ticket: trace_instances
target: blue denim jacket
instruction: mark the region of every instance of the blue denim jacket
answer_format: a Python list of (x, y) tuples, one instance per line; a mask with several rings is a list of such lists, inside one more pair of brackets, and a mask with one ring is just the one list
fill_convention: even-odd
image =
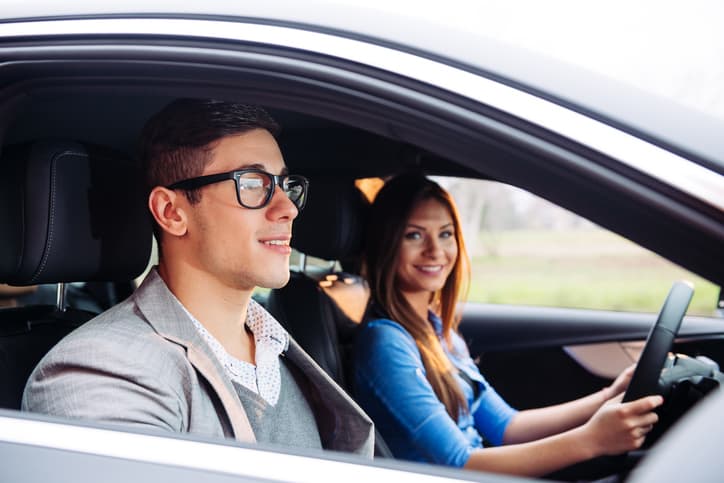
[[(470, 382), (458, 376), (460, 386), (467, 400), (469, 411), (462, 411), (457, 422), (453, 420), (435, 394), (426, 377), (420, 353), (412, 337), (399, 323), (386, 319), (376, 319), (367, 322), (358, 335), (355, 348), (354, 387), (356, 399), (376, 424), (383, 438), (395, 456), (404, 459), (461, 467), (465, 465), (473, 449), (483, 447), (483, 436), (488, 444), (501, 445), (506, 427), (516, 413), (488, 383), (480, 373), (471, 357), (463, 340), (458, 334), (453, 334), (451, 350), (443, 344), (446, 353), (453, 364), (466, 375)], [(442, 321), (430, 311), (429, 319), (439, 336), (442, 329)]]

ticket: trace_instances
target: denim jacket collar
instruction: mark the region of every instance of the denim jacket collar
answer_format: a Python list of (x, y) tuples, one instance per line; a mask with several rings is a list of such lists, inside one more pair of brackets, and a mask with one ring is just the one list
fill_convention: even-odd
[(431, 310), (428, 309), (428, 319), (432, 326), (435, 332), (438, 337), (442, 337), (443, 329), (443, 323), (440, 317)]

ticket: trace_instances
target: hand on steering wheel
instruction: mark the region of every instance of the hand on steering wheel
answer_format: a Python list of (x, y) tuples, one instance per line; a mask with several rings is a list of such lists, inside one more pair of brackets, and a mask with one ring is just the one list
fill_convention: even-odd
[(629, 402), (650, 395), (658, 394), (658, 381), (668, 353), (671, 348), (694, 292), (692, 285), (688, 282), (676, 281), (673, 285), (666, 299), (656, 322), (649, 333), (646, 343), (638, 362), (630, 383), (623, 398), (623, 402)]
[(646, 436), (658, 419), (654, 409), (663, 403), (663, 398), (659, 396), (650, 396), (626, 403), (621, 402), (623, 395), (619, 396), (610, 400), (599, 409), (584, 426), (589, 435), (589, 440), (593, 447), (594, 454), (603, 455), (616, 455), (638, 449), (643, 445)]
[(636, 364), (632, 364), (622, 371), (617, 377), (611, 385), (604, 389), (604, 399), (607, 401), (619, 395), (625, 391), (629, 385), (636, 367)]

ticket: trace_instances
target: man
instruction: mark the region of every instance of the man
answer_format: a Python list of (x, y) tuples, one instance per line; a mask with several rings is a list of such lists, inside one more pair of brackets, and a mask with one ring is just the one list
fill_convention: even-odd
[(267, 113), (258, 107), (219, 101), (184, 99), (171, 103), (148, 122), (141, 136), (141, 158), (149, 190), (148, 203), (159, 248), (159, 263), (130, 298), (71, 333), (42, 360), (29, 379), (23, 399), (23, 409), (63, 416), (117, 422), (184, 432), (303, 447), (351, 451), (370, 456), (372, 452), (372, 424), (365, 414), (303, 351), (262, 307), (251, 298), (255, 286), (278, 288), (288, 283), (291, 227), (307, 196), (307, 179), (289, 174), (274, 136), (279, 128)]

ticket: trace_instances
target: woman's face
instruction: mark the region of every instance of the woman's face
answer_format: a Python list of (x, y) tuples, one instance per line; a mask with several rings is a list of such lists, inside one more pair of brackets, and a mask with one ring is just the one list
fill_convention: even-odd
[(435, 199), (427, 199), (420, 202), (414, 207), (405, 227), (399, 250), (399, 259), (397, 269), (397, 282), (401, 291), (410, 295), (425, 292), (430, 293), (441, 289), (452, 270), (456, 260), (458, 252), (455, 229), (452, 217), (446, 205)]

